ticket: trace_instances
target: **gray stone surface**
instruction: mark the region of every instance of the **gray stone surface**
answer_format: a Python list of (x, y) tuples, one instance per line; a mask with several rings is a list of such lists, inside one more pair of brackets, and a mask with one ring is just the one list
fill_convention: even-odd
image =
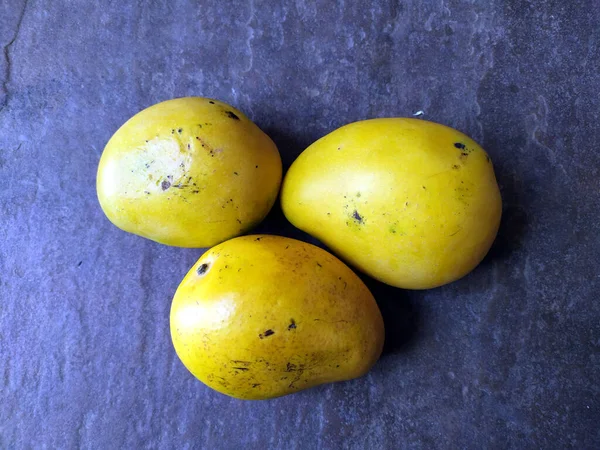
[[(475, 448), (600, 448), (600, 304), (598, 300), (600, 240), (600, 3), (596, 0), (483, 1), (421, 0), (359, 2), (322, 0), (317, 2), (152, 0), (145, 2), (69, 0), (0, 0), (0, 241), (0, 448), (280, 448), (284, 449)], [(202, 251), (168, 248), (119, 231), (103, 216), (95, 196), (95, 172), (103, 146), (119, 125), (139, 110), (161, 100), (184, 95), (213, 96), (239, 107), (275, 139), (288, 166), (305, 146), (343, 123), (371, 117), (408, 116), (422, 109), (426, 118), (456, 127), (482, 143), (494, 160), (505, 203), (501, 233), (489, 257), (471, 275), (449, 286), (425, 292), (405, 292), (369, 282), (383, 310), (389, 335), (387, 353), (363, 379), (317, 388), (273, 401), (241, 402), (210, 391), (185, 370), (172, 349), (168, 327), (169, 302), (180, 280)], [(275, 209), (260, 230), (303, 238)]]

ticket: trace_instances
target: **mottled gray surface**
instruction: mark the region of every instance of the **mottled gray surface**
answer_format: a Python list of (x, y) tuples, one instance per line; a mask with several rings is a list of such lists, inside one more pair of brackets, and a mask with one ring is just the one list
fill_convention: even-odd
[[(600, 2), (596, 0), (483, 1), (419, 0), (364, 2), (319, 2), (153, 0), (145, 2), (69, 0), (0, 0), (0, 204), (0, 448), (279, 448), (283, 449), (476, 448), (600, 448), (600, 304), (598, 300), (600, 240)], [(369, 282), (383, 310), (389, 334), (386, 354), (366, 377), (270, 401), (242, 402), (217, 394), (193, 379), (174, 355), (168, 329), (169, 302), (180, 280), (202, 251), (168, 248), (119, 231), (103, 216), (95, 196), (95, 172), (103, 146), (119, 125), (139, 110), (161, 100), (184, 95), (212, 96), (241, 108), (275, 139), (288, 166), (306, 145), (340, 125), (363, 118), (410, 115), (422, 109), (426, 118), (456, 127), (480, 141), (493, 158), (505, 202), (502, 230), (490, 256), (473, 274), (447, 287), (425, 292), (404, 292)], [(303, 238), (275, 210), (260, 229)]]

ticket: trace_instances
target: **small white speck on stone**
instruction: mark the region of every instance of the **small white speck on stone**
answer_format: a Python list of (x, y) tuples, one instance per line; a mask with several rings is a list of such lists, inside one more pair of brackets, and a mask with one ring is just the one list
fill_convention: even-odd
[(423, 110), (420, 110), (413, 114), (414, 117), (419, 117), (424, 115), (425, 114)]

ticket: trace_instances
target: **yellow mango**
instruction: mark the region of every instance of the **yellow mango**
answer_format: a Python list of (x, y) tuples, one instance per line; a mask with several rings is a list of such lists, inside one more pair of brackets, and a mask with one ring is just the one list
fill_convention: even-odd
[(265, 217), (276, 200), (281, 181), (282, 169), (280, 155), (272, 140), (241, 112), (224, 103), (206, 98), (190, 97), (166, 101), (147, 108), (130, 119), (114, 134), (104, 149), (99, 165), (97, 177), (97, 193), (102, 208), (109, 220), (121, 229), (165, 244), (184, 247), (208, 247), (248, 231)]
[(384, 339), (384, 325), (377, 305), (369, 290), (355, 273), (333, 255), (313, 245), (280, 236), (255, 235), (235, 238), (214, 247), (202, 256), (182, 281), (173, 299), (170, 318), (172, 340), (178, 356), (191, 373), (208, 386), (224, 394), (241, 399), (266, 399), (288, 394), (317, 385), (359, 377), (366, 373), (380, 356)]
[(475, 141), (458, 131), (442, 125), (417, 119), (392, 118), (361, 121), (341, 127), (309, 146), (292, 165), (283, 182), (281, 201), (284, 214), (291, 223), (320, 240), (344, 260), (365, 273), (387, 284), (408, 289), (424, 289), (437, 287), (461, 278), (477, 266), (487, 253), (498, 231), (502, 207), (501, 198), (490, 157)]

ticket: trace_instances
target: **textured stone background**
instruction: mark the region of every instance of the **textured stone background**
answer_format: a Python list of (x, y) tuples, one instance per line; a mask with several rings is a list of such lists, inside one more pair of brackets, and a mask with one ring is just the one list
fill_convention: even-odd
[[(420, 0), (359, 2), (323, 0), (317, 2), (152, 0), (147, 2), (68, 0), (0, 0), (0, 191), (0, 448), (279, 448), (283, 449), (476, 448), (600, 448), (600, 263), (600, 1), (529, 0)], [(164, 247), (117, 230), (104, 217), (95, 198), (95, 172), (103, 146), (119, 125), (139, 110), (161, 100), (184, 95), (212, 96), (241, 108), (276, 140), (287, 167), (310, 142), (343, 124), (370, 117), (407, 116), (423, 109), (426, 118), (456, 127), (482, 143), (494, 160), (505, 204), (501, 233), (489, 257), (471, 275), (449, 286), (426, 292), (404, 292), (369, 282), (384, 312), (389, 335), (386, 354), (369, 374), (360, 380), (321, 387), (272, 401), (242, 402), (217, 394), (193, 379), (174, 355), (168, 331), (169, 301), (183, 275), (202, 252)], [(260, 230), (301, 237), (275, 209)]]

